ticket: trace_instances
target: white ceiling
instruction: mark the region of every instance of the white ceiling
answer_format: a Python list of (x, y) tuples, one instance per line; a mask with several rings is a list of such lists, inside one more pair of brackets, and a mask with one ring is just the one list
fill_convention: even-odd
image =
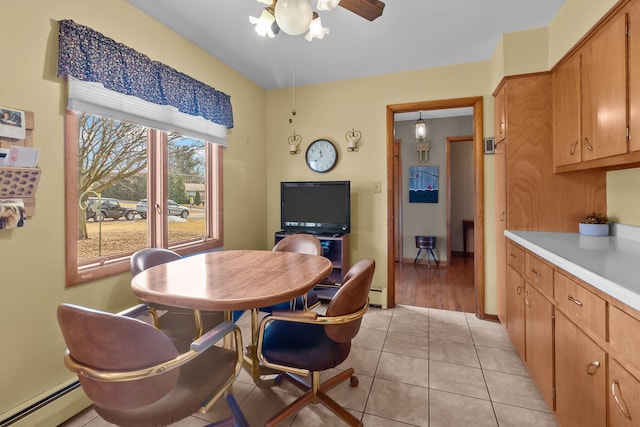
[(281, 32), (273, 39), (258, 37), (248, 19), (249, 15), (259, 17), (265, 5), (254, 0), (126, 0), (133, 5), (188, 39), (265, 89), (272, 89), (312, 84), (485, 60), (492, 56), (501, 34), (547, 26), (566, 0), (384, 0), (386, 5), (382, 16), (371, 23), (341, 7), (320, 14), (324, 26), (328, 26), (332, 32), (323, 39), (307, 42), (303, 36), (289, 36)]

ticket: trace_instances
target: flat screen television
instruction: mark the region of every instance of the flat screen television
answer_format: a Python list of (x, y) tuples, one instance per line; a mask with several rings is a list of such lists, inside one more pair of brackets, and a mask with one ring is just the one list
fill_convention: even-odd
[(283, 231), (293, 233), (303, 233), (327, 235), (350, 233), (350, 181), (308, 181), (306, 182), (281, 182), (281, 226)]

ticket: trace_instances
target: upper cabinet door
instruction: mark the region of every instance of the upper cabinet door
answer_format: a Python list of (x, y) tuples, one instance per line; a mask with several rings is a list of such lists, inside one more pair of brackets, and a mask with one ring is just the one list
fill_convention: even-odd
[(585, 161), (627, 153), (626, 123), (627, 119), (626, 60), (626, 14), (619, 13), (606, 23), (584, 47), (582, 51), (582, 160)]
[(503, 84), (499, 91), (495, 93), (494, 100), (494, 124), (495, 142), (497, 143), (505, 139), (506, 135), (507, 128), (506, 105), (506, 85)]
[(629, 152), (640, 151), (640, 1), (629, 2), (627, 13), (628, 25), (628, 66), (629, 70), (628, 77), (629, 103), (629, 126), (630, 130), (629, 139)]
[(581, 162), (581, 130), (580, 126), (581, 104), (580, 82), (581, 66), (580, 67), (581, 55), (576, 53), (557, 69), (552, 76), (553, 133), (553, 146), (554, 166), (560, 166)]

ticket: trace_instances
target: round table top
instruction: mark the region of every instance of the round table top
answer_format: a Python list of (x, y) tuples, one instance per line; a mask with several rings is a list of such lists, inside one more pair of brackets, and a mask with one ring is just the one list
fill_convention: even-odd
[(268, 306), (290, 300), (307, 292), (332, 271), (331, 261), (324, 257), (297, 253), (251, 250), (229, 250), (198, 254), (147, 269), (132, 278), (131, 284), (133, 293), (142, 300), (176, 307), (207, 310), (243, 310)]

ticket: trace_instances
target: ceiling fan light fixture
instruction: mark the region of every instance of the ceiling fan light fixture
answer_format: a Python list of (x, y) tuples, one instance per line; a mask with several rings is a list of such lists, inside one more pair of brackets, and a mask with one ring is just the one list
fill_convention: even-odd
[(340, 0), (318, 0), (316, 8), (319, 11), (329, 11), (335, 8), (339, 4)]
[[(277, 27), (275, 24), (275, 16), (270, 12), (268, 8), (265, 8), (259, 18), (251, 16), (249, 18), (249, 22), (255, 25), (255, 30), (258, 35), (263, 37), (267, 36), (270, 38), (274, 38), (277, 31)], [(276, 30), (274, 31), (275, 26)]]
[(313, 11), (309, 0), (278, 0), (275, 5), (275, 18), (278, 25), (284, 32), (290, 35), (298, 35), (304, 33), (309, 27), (313, 18)]
[(421, 111), (420, 110), (420, 115), (418, 120), (416, 121), (415, 126), (415, 137), (416, 141), (426, 141), (427, 131), (426, 122), (422, 119), (421, 115)]
[(330, 30), (328, 27), (322, 27), (321, 18), (314, 11), (314, 18), (309, 26), (309, 30), (305, 36), (306, 41), (311, 41), (315, 38), (316, 39), (322, 39), (325, 35), (329, 34)]

